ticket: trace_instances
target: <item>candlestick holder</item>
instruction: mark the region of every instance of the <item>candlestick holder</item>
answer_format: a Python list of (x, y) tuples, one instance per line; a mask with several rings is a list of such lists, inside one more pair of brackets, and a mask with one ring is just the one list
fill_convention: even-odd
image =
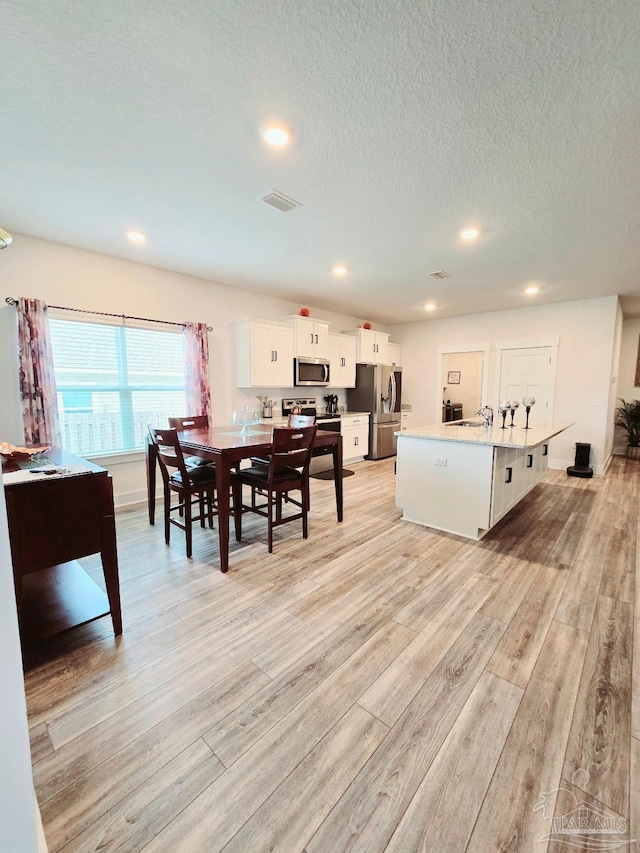
[(535, 397), (524, 397), (522, 402), (525, 407), (526, 415), (526, 424), (524, 429), (529, 429), (529, 417), (532, 406), (535, 404)]
[(513, 400), (510, 402), (511, 422), (510, 427), (513, 428), (514, 426), (514, 417), (516, 409), (519, 407), (519, 403), (517, 400)]

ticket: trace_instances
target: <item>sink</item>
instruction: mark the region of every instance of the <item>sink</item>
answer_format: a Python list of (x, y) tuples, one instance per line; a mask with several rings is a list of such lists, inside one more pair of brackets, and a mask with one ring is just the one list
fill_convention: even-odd
[(452, 422), (445, 424), (446, 426), (465, 427), (470, 427), (475, 428), (487, 426), (486, 425), (485, 421), (475, 421), (463, 420), (456, 422)]

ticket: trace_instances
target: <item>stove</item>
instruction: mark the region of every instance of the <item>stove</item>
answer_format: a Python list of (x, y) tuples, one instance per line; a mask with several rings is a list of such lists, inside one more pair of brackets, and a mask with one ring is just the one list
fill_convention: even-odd
[(291, 414), (294, 407), (300, 407), (300, 414), (315, 416), (317, 422), (320, 428), (329, 429), (328, 423), (332, 423), (336, 426), (330, 428), (339, 431), (340, 417), (339, 413), (328, 413), (325, 411), (318, 411), (318, 403), (317, 398), (313, 397), (307, 398), (286, 398), (282, 399), (282, 415), (286, 417)]
[[(282, 416), (288, 416), (294, 407), (299, 407), (302, 415), (312, 415), (316, 417), (317, 429), (322, 430), (340, 432), (340, 426), (341, 422), (339, 414), (331, 414), (324, 411), (318, 411), (318, 400), (314, 397), (306, 398), (288, 398), (282, 399)], [(312, 457), (309, 473), (314, 474), (324, 471), (333, 469), (333, 460), (330, 448), (326, 448), (326, 452)]]

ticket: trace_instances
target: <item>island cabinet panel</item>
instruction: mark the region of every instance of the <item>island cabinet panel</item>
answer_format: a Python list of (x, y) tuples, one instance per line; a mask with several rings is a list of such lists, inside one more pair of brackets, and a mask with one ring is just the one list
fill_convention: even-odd
[(403, 511), (403, 519), (478, 540), (514, 507), (536, 484), (547, 471), (549, 454), (549, 439), (571, 425), (558, 425), (529, 432), (504, 435), (499, 428), (468, 429), (455, 423), (401, 431), (398, 435), (396, 502)]
[(494, 453), (494, 462), (492, 496), (491, 525), (495, 524), (502, 517), (514, 506), (523, 495), (524, 481), (524, 474), (523, 463), (518, 451), (512, 448), (496, 447)]
[(396, 504), (403, 509), (404, 519), (478, 540), (478, 531), (487, 529), (490, 525), (491, 491), (494, 461), (494, 447), (459, 443), (455, 445), (440, 441), (416, 438), (401, 434), (398, 438)]

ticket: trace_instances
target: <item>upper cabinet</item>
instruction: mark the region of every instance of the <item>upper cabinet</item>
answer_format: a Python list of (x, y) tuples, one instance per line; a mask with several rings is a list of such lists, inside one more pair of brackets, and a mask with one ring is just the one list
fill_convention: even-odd
[(388, 364), (388, 348), (389, 334), (361, 328), (344, 333), (355, 336), (356, 342), (356, 362), (361, 363)]
[(330, 375), (330, 388), (355, 388), (356, 380), (356, 340), (353, 336), (338, 334), (332, 334), (328, 335), (329, 343)]
[(388, 364), (396, 366), (401, 366), (401, 348), (399, 344), (388, 342)]
[(298, 357), (321, 358), (329, 359), (329, 323), (298, 315), (291, 315), (282, 321), (294, 330), (294, 355)]
[(236, 377), (237, 387), (291, 388), (293, 384), (294, 331), (289, 325), (249, 318), (235, 321)]

